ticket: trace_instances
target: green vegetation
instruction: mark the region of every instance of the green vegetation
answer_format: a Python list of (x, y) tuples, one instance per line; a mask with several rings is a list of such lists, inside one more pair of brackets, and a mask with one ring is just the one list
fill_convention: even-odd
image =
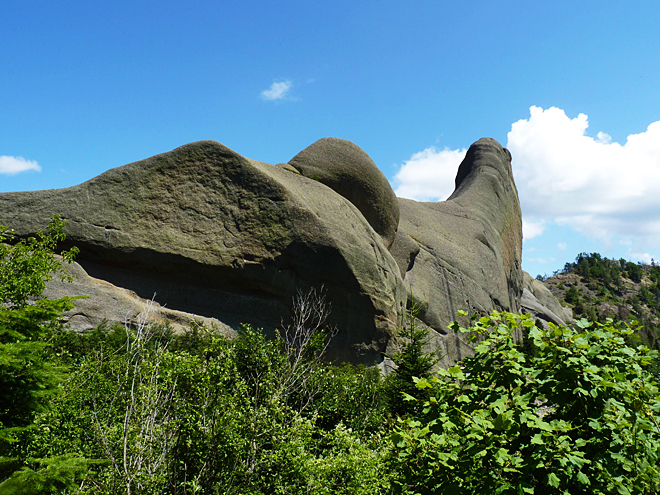
[[(495, 313), (453, 329), (477, 343), (475, 356), (447, 370), (433, 371), (437, 358), (424, 350), (428, 331), (417, 327), (413, 312), (400, 332), (402, 347), (392, 358), (398, 368), (383, 379), (377, 367), (327, 364), (322, 357), (334, 332), (325, 323), (327, 313), (321, 293), (300, 294), (294, 304), (294, 321), (270, 341), (259, 330), (246, 325), (233, 341), (211, 329), (195, 327), (176, 335), (167, 327), (149, 324), (149, 303), (134, 327), (102, 326), (83, 334), (69, 331), (59, 324), (61, 313), (71, 307), (70, 299), (51, 301), (41, 297), (45, 281), (75, 255), (75, 250), (52, 256), (63, 237), (61, 220), (55, 218), (47, 231), (34, 239), (16, 240), (5, 228), (0, 231), (0, 346), (0, 494), (238, 494), (613, 493), (657, 493), (660, 481), (658, 463), (660, 406), (657, 385), (647, 370), (656, 355), (645, 346), (631, 346), (632, 328), (625, 324), (578, 322), (574, 329), (554, 326), (542, 331), (526, 316)], [(512, 335), (525, 328), (526, 347), (519, 346)]]
[(636, 264), (623, 259), (613, 260), (601, 257), (598, 253), (580, 253), (574, 263), (567, 263), (562, 271), (543, 281), (558, 298), (564, 301), (571, 307), (576, 318), (584, 317), (590, 320), (603, 322), (610, 318), (631, 321), (635, 320), (640, 323), (638, 331), (628, 338), (632, 345), (644, 343), (654, 349), (660, 349), (660, 266), (654, 262), (650, 265)]
[[(77, 250), (63, 251), (60, 259), (53, 256), (58, 242), (64, 240), (63, 223), (56, 215), (48, 225), (48, 230), (28, 239), (16, 239), (14, 233), (5, 227), (0, 227), (0, 481), (16, 470), (15, 478), (21, 486), (50, 491), (69, 485), (71, 475), (86, 470), (86, 461), (68, 456), (60, 458), (43, 458), (33, 463), (34, 469), (28, 467), (16, 453), (24, 439), (32, 434), (35, 417), (46, 410), (56, 394), (68, 368), (53, 356), (49, 338), (58, 329), (61, 312), (72, 307), (69, 299), (48, 300), (40, 298), (46, 283), (55, 274), (67, 279), (66, 273), (62, 268), (62, 260), (69, 262), (76, 256)], [(12, 481), (0, 485), (4, 493), (33, 493), (23, 488), (12, 489)]]
[(418, 409), (418, 405), (404, 399), (415, 390), (414, 378), (428, 378), (439, 360), (437, 356), (426, 351), (429, 337), (429, 331), (418, 323), (416, 316), (421, 309), (417, 304), (413, 303), (413, 307), (407, 312), (407, 322), (399, 332), (402, 342), (399, 351), (390, 356), (396, 367), (396, 371), (387, 375), (384, 385), (384, 392), (388, 411), (394, 415), (405, 416)]
[[(494, 313), (463, 329), (455, 324), (455, 331), (469, 333), (480, 340), (475, 355), (429, 379), (416, 379), (418, 394), (408, 400), (424, 403), (422, 413), (406, 419), (394, 436), (398, 463), (403, 473), (402, 493), (466, 494), (521, 493), (565, 494), (656, 494), (660, 488), (659, 456), (660, 452), (660, 401), (657, 384), (646, 370), (657, 353), (645, 347), (630, 349), (625, 340), (632, 331), (626, 324), (593, 324), (581, 319), (574, 329), (552, 325), (546, 330), (538, 329), (527, 316)], [(521, 352), (513, 337), (515, 331), (527, 327), (536, 352), (531, 355)]]

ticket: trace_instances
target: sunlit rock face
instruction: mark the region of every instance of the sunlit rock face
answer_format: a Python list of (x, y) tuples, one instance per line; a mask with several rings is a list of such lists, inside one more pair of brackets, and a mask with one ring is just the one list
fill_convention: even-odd
[(471, 145), (457, 173), (455, 190), (447, 200), (442, 202), (424, 203), (400, 199), (400, 220), (397, 236), (391, 250), (399, 266), (408, 291), (409, 302), (415, 302), (422, 308), (417, 318), (440, 334), (435, 340), (447, 364), (463, 357), (471, 352), (462, 334), (446, 334), (449, 323), (456, 318), (456, 311), (487, 313), (493, 310), (519, 311), (522, 291), (521, 252), (522, 248), (522, 229), (521, 212), (511, 167), (511, 155), (496, 140), (484, 138)]
[(445, 365), (470, 352), (469, 347), (446, 329), (458, 310), (488, 312), (494, 309), (516, 311), (520, 306), (523, 282), (520, 265), (522, 232), (520, 208), (511, 170), (511, 155), (492, 139), (480, 139), (469, 150), (457, 173), (455, 193), (445, 202), (423, 203), (397, 198), (385, 178), (365, 152), (349, 141), (327, 138), (310, 145), (287, 164), (272, 165), (248, 159), (212, 140), (192, 143), (151, 158), (112, 169), (87, 182), (67, 189), (0, 194), (0, 224), (12, 227), (22, 237), (42, 229), (55, 212), (66, 220), (67, 243), (80, 247), (77, 282), (69, 285), (55, 281), (49, 283), (48, 296), (86, 295), (67, 316), (75, 329), (86, 330), (104, 319), (121, 322), (140, 310), (141, 301), (156, 298), (155, 318), (183, 327), (198, 318), (232, 336), (241, 323), (248, 323), (272, 333), (290, 319), (294, 294), (323, 287), (331, 312), (329, 323), (337, 329), (328, 358), (366, 364), (380, 363), (396, 346), (396, 330), (401, 324), (406, 307), (414, 302), (422, 306), (417, 321), (431, 329), (431, 345), (442, 354)]
[(335, 138), (325, 138), (316, 142), (295, 156), (289, 163), (303, 175), (323, 183), (348, 200), (357, 207), (372, 227), (381, 237), (388, 249), (394, 241), (399, 221), (399, 205), (395, 194), (386, 178), (367, 154), (356, 145), (348, 141)]

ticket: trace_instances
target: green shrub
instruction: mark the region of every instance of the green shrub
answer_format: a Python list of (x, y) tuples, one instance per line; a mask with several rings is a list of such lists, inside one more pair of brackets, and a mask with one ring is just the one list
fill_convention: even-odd
[[(297, 494), (320, 493), (370, 494), (388, 493), (390, 479), (384, 460), (389, 450), (378, 393), (381, 381), (377, 368), (328, 365), (317, 359), (325, 348), (325, 337), (312, 334), (302, 341), (290, 332), (269, 341), (260, 330), (245, 325), (233, 341), (213, 331), (195, 327), (185, 334), (173, 335), (162, 329), (140, 326), (136, 329), (103, 328), (84, 334), (70, 335), (63, 332), (56, 337), (57, 347), (73, 370), (48, 409), (37, 415), (26, 449), (32, 458), (52, 458), (75, 451), (86, 459), (105, 459), (88, 465), (84, 487), (71, 492), (79, 495), (139, 493), (168, 494), (204, 493), (253, 494)], [(305, 352), (300, 352), (295, 342), (303, 342)]]
[[(652, 362), (655, 352), (645, 347), (630, 348), (624, 339), (634, 331), (624, 324), (577, 322), (575, 329), (552, 325), (546, 330), (537, 328), (528, 316), (494, 313), (480, 319), (467, 329), (454, 324), (454, 331), (476, 333), (482, 341), (476, 346), (475, 356), (430, 378), (416, 380), (418, 391), (409, 400), (424, 404), (421, 413), (403, 422), (393, 436), (395, 446), (393, 464), (400, 472), (400, 492), (408, 494), (492, 494), (496, 493), (579, 494), (656, 494), (660, 488), (659, 454), (660, 446), (660, 403), (657, 384), (645, 368)], [(513, 333), (526, 326), (535, 349), (533, 355), (523, 354), (514, 340)]]
[(316, 426), (328, 432), (341, 424), (355, 432), (372, 434), (381, 431), (386, 417), (386, 402), (383, 391), (383, 381), (379, 369), (375, 367), (357, 366), (349, 364), (344, 364), (340, 366), (329, 366), (319, 377), (320, 385), (319, 394), (315, 401), (312, 414), (316, 416)]

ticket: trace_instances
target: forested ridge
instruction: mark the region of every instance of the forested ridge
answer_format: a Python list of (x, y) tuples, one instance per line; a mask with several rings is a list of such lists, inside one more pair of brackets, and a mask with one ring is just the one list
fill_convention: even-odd
[(554, 273), (552, 277), (539, 277), (557, 298), (572, 309), (575, 317), (604, 322), (608, 318), (627, 321), (638, 321), (640, 326), (637, 336), (654, 349), (660, 349), (660, 265), (653, 260), (651, 264), (635, 263), (621, 259), (608, 259), (597, 253), (580, 253), (572, 263), (567, 263), (562, 270)]
[[(64, 239), (63, 222), (55, 216), (46, 231), (31, 239), (16, 239), (7, 228), (0, 232), (0, 494), (200, 494), (221, 493), (244, 494), (521, 494), (656, 494), (660, 488), (660, 404), (657, 385), (657, 353), (634, 325), (599, 314), (591, 321), (580, 319), (572, 326), (538, 326), (529, 316), (504, 313), (481, 315), (459, 314), (451, 329), (475, 344), (475, 356), (445, 370), (434, 367), (438, 357), (425, 352), (426, 330), (416, 325), (414, 306), (399, 330), (400, 352), (390, 356), (399, 368), (385, 377), (377, 368), (325, 362), (324, 352), (335, 331), (324, 323), (329, 309), (321, 290), (299, 295), (295, 302), (295, 317), (270, 340), (258, 329), (244, 325), (236, 339), (229, 340), (211, 328), (195, 326), (175, 335), (167, 326), (149, 324), (149, 304), (136, 325), (102, 326), (83, 334), (62, 327), (59, 316), (72, 304), (70, 299), (49, 300), (41, 297), (46, 279), (62, 274), (61, 265), (75, 257), (75, 249), (59, 253), (56, 245)], [(645, 271), (639, 280), (655, 280)]]

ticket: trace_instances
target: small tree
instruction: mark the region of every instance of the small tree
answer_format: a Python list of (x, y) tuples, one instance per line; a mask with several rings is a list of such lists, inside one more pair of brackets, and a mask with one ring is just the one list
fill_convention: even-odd
[[(157, 337), (155, 324), (149, 321), (153, 310), (153, 299), (145, 304), (144, 311), (138, 316), (137, 327), (133, 330), (125, 323), (126, 336), (125, 351), (122, 355), (124, 359), (114, 361), (115, 369), (111, 372), (115, 388), (110, 403), (102, 396), (98, 402), (96, 397), (91, 396), (93, 426), (99, 442), (115, 474), (125, 487), (127, 495), (142, 493), (148, 486), (159, 486), (164, 484), (169, 460), (168, 455), (175, 442), (176, 432), (172, 426), (174, 422), (172, 417), (173, 399), (176, 389), (176, 377), (169, 376), (163, 362), (168, 358), (167, 349), (168, 342)], [(102, 367), (106, 363), (98, 362)]]
[(51, 493), (54, 488), (70, 485), (75, 476), (86, 470), (86, 460), (67, 455), (48, 459), (28, 459), (21, 439), (27, 435), (36, 413), (45, 409), (67, 370), (48, 354), (50, 334), (59, 326), (62, 312), (72, 307), (71, 298), (49, 300), (42, 297), (46, 282), (55, 275), (65, 280), (71, 277), (63, 268), (63, 262), (71, 262), (78, 252), (76, 248), (61, 252), (59, 257), (55, 256), (58, 243), (65, 240), (63, 229), (66, 223), (54, 215), (46, 232), (39, 231), (36, 236), (20, 240), (9, 228), (0, 226), (0, 479), (11, 477), (0, 484), (1, 493)]
[(291, 398), (295, 396), (299, 411), (307, 408), (318, 393), (320, 385), (315, 379), (324, 365), (323, 359), (336, 330), (326, 324), (331, 311), (331, 305), (326, 301), (323, 285), (319, 290), (311, 289), (307, 292), (298, 291), (293, 300), (293, 314), (292, 323), (288, 325), (283, 325), (283, 330), (278, 332), (278, 341), (286, 358), (286, 364), (280, 376), (278, 386), (278, 394), (284, 398)]
[(439, 360), (436, 354), (427, 350), (429, 335), (429, 329), (420, 325), (416, 317), (422, 308), (417, 304), (413, 304), (412, 308), (406, 312), (404, 324), (399, 331), (401, 342), (400, 350), (390, 356), (396, 367), (386, 378), (384, 386), (389, 409), (393, 414), (404, 415), (414, 411), (418, 407), (414, 403), (404, 400), (405, 396), (413, 393), (416, 389), (413, 377), (424, 378), (428, 377)]
[(54, 255), (58, 242), (66, 239), (62, 231), (65, 223), (56, 215), (48, 225), (48, 232), (38, 232), (37, 236), (17, 241), (15, 234), (6, 227), (0, 227), (0, 423), (4, 428), (0, 432), (0, 439), (10, 441), (14, 427), (22, 427), (30, 423), (35, 412), (45, 404), (59, 377), (59, 370), (51, 363), (44, 360), (47, 336), (59, 323), (62, 312), (72, 307), (69, 297), (51, 301), (41, 298), (46, 283), (56, 273), (64, 279), (71, 277), (62, 269), (62, 259), (70, 263), (77, 253), (75, 248), (61, 253), (62, 258), (58, 259)]

